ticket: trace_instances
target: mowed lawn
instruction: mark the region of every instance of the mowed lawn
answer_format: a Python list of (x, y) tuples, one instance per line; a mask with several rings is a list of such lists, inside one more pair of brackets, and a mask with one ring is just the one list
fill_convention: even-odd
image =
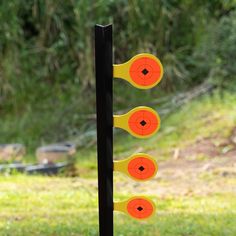
[[(91, 179), (47, 177), (29, 177), (22, 175), (6, 177), (0, 177), (0, 235), (12, 235), (16, 236), (35, 235), (98, 235), (97, 187), (95, 180)], [(236, 236), (236, 199), (235, 195), (228, 193), (202, 197), (193, 196), (179, 197), (167, 197), (159, 199), (157, 196), (152, 196), (157, 206), (157, 213), (153, 218), (145, 222), (136, 221), (125, 215), (120, 213), (114, 213), (115, 235), (124, 236), (144, 235), (151, 236), (165, 235), (166, 236), (191, 236)], [(115, 193), (115, 199), (123, 199), (130, 197), (130, 194), (120, 196)]]

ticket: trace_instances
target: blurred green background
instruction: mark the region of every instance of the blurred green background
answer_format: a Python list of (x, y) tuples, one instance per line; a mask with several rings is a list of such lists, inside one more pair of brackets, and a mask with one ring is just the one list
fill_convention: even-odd
[(123, 82), (115, 82), (114, 110), (127, 109), (127, 100), (129, 108), (135, 105), (159, 98), (168, 94), (189, 89), (206, 80), (221, 87), (231, 81), (236, 71), (235, 59), (236, 51), (236, 16), (234, 0), (191, 1), (187, 0), (156, 0), (140, 1), (112, 0), (86, 1), (72, 0), (66, 1), (13, 0), (1, 2), (0, 7), (0, 106), (0, 126), (2, 142), (22, 142), (32, 149), (43, 143), (72, 139), (76, 138), (82, 132), (87, 129), (88, 120), (86, 115), (95, 114), (94, 42), (93, 37), (93, 29), (95, 23), (103, 24), (114, 23), (114, 64), (124, 62), (139, 52), (149, 52), (159, 57), (164, 66), (165, 76), (160, 86), (147, 92), (140, 92)]
[(135, 55), (142, 52), (152, 53), (160, 59), (164, 67), (164, 78), (158, 86), (150, 90), (142, 91), (121, 80), (114, 80), (114, 113), (126, 111), (138, 105), (149, 105), (161, 114), (162, 126), (158, 134), (148, 140), (137, 140), (123, 131), (115, 130), (114, 137), (114, 159), (122, 159), (138, 152), (145, 152), (154, 156), (159, 165), (159, 172), (153, 180), (140, 184), (119, 173), (114, 173), (114, 200), (126, 199), (134, 195), (149, 195), (157, 205), (157, 214), (148, 222), (138, 222), (123, 214), (115, 213), (115, 236), (236, 236), (236, 230), (236, 108), (236, 0), (191, 1), (187, 0), (58, 0), (1, 0), (0, 5), (0, 143), (22, 143), (27, 147), (27, 154), (23, 162), (35, 162), (35, 149), (41, 145), (64, 141), (71, 141), (77, 144), (76, 164), (77, 176), (70, 177), (63, 173), (56, 177), (40, 176), (28, 176), (23, 174), (6, 172), (0, 175), (0, 235), (8, 236), (43, 235), (63, 235), (93, 236), (98, 235), (96, 143), (94, 52), (94, 24), (113, 24), (114, 56), (114, 64), (123, 63)]

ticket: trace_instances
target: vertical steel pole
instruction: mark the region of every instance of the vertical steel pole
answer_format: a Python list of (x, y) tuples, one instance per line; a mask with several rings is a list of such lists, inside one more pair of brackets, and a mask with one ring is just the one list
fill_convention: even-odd
[(95, 25), (95, 59), (96, 81), (96, 98), (97, 120), (97, 149), (98, 167), (99, 207), (99, 224), (100, 236), (113, 236), (113, 113), (112, 84), (113, 78), (112, 33), (112, 25), (103, 26), (99, 25)]

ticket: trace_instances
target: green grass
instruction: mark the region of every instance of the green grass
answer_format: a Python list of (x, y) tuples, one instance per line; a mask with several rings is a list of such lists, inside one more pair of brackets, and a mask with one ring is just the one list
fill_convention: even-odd
[[(13, 235), (17, 236), (24, 235), (98, 235), (97, 190), (95, 182), (78, 179), (51, 177), (29, 177), (18, 175), (20, 176), (0, 177), (1, 186), (0, 203), (0, 235)], [(202, 236), (216, 236), (221, 235), (234, 236), (236, 233), (236, 197), (232, 194), (224, 194), (201, 197), (168, 197), (160, 199), (156, 196), (151, 197), (155, 200), (157, 207), (157, 214), (150, 220), (146, 222), (141, 222), (133, 220), (121, 213), (115, 213), (114, 221), (115, 227), (115, 235), (119, 236), (123, 235), (128, 236), (139, 235), (156, 236), (160, 235), (171, 236), (181, 236), (185, 235)], [(115, 198), (118, 199), (128, 198), (132, 194), (122, 195), (115, 193)]]
[[(224, 138), (229, 136), (232, 128), (236, 126), (236, 116), (235, 107), (236, 95), (233, 93), (225, 92), (222, 94), (217, 90), (210, 96), (206, 95), (181, 107), (175, 112), (167, 117), (161, 117), (161, 128), (159, 132), (151, 138), (147, 140), (137, 139), (130, 136), (122, 132), (121, 137), (115, 137), (114, 151), (117, 158), (121, 158), (141, 148), (146, 152), (150, 151), (155, 153), (159, 160), (167, 160), (170, 156), (170, 151), (177, 147), (180, 148), (193, 143), (200, 138), (206, 138), (216, 136)], [(154, 108), (158, 111), (158, 107)]]
[[(10, 176), (6, 174), (0, 177), (0, 235), (6, 236), (49, 235), (78, 235), (87, 236), (98, 235), (97, 186), (96, 155), (94, 146), (88, 150), (84, 149), (79, 150), (77, 156), (77, 165), (80, 177), (54, 177), (28, 176), (17, 174)], [(234, 191), (221, 193), (220, 188), (212, 194), (193, 195), (180, 195), (150, 196), (155, 202), (157, 206), (157, 212), (153, 218), (146, 222), (136, 221), (121, 213), (114, 213), (115, 236), (160, 236), (236, 236), (236, 196)], [(236, 94), (225, 92), (222, 97), (218, 91), (211, 96), (206, 96), (185, 105), (173, 114), (162, 119), (162, 126), (160, 132), (150, 140), (138, 140), (123, 132), (116, 133), (114, 146), (115, 158), (120, 159), (130, 155), (142, 147), (142, 151), (153, 154), (158, 161), (165, 161), (172, 158), (171, 153), (175, 147), (184, 147), (193, 143), (200, 138), (214, 137), (218, 135), (221, 139), (229, 137), (232, 128), (236, 126), (236, 117), (235, 108)], [(209, 183), (220, 178), (225, 178), (225, 183), (234, 186), (236, 182), (231, 178), (222, 177), (214, 172), (209, 172), (198, 177)], [(127, 199), (135, 194), (128, 187), (121, 193), (115, 189), (115, 200)], [(127, 177), (115, 174), (114, 184), (123, 183)], [(205, 161), (208, 157), (198, 157), (198, 161)], [(160, 179), (159, 185), (163, 184)]]

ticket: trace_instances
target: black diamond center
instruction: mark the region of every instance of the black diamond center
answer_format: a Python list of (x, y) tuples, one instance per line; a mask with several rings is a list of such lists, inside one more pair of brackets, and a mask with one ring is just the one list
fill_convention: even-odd
[(142, 211), (144, 209), (142, 207), (138, 207), (137, 209), (138, 211)]
[(142, 70), (143, 75), (147, 75), (149, 72), (146, 68)]
[(141, 165), (138, 169), (141, 171), (143, 171), (145, 168), (142, 166)]
[(139, 123), (143, 126), (145, 126), (147, 123), (146, 124), (145, 120), (143, 120)]

